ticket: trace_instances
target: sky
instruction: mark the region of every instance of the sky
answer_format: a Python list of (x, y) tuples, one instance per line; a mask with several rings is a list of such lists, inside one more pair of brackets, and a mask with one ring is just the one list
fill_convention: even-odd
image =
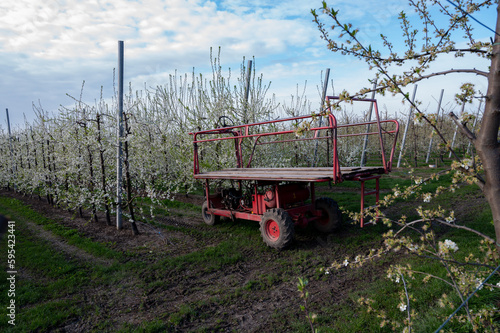
[[(310, 13), (311, 8), (321, 8), (320, 0), (216, 0), (85, 0), (3, 0), (0, 5), (0, 126), (6, 126), (5, 109), (8, 107), (12, 126), (24, 126), (24, 116), (29, 122), (35, 118), (32, 104), (41, 105), (45, 111), (56, 112), (60, 107), (75, 104), (70, 96), (79, 98), (84, 81), (83, 100), (92, 104), (102, 93), (106, 99), (113, 95), (113, 69), (117, 67), (118, 40), (125, 41), (125, 81), (131, 83), (134, 90), (166, 83), (169, 74), (195, 73), (210, 74), (210, 48), (221, 49), (221, 65), (237, 73), (244, 59), (255, 59), (256, 74), (262, 74), (265, 83), (272, 82), (267, 96), (275, 95), (278, 102), (290, 100), (290, 96), (305, 88), (310, 102), (320, 104), (319, 86), (325, 69), (330, 68), (330, 94), (344, 90), (354, 92), (369, 85), (368, 80), (374, 75), (365, 64), (327, 50)], [(408, 9), (405, 1), (333, 0), (328, 2), (332, 7), (340, 9), (341, 18), (359, 28), (361, 39), (367, 43), (378, 43), (380, 33), (395, 37), (399, 35), (398, 13)], [(486, 79), (481, 77), (450, 75), (418, 84), (417, 97), (430, 112), (435, 112), (440, 90), (445, 89), (444, 105), (454, 109), (453, 97), (461, 82), (474, 82), (482, 92), (486, 91)], [(489, 62), (476, 57), (455, 59), (451, 56), (437, 62), (436, 67), (455, 68), (475, 68), (487, 70)], [(394, 112), (406, 112), (407, 106), (400, 104), (401, 97), (378, 96), (379, 104)], [(489, 27), (495, 27), (495, 9), (491, 8), (486, 12), (476, 14), (477, 18)], [(493, 34), (480, 25), (475, 25), (476, 39), (487, 41)]]

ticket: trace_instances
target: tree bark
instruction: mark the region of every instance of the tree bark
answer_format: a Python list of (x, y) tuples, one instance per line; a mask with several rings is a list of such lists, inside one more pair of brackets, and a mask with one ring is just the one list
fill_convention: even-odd
[(491, 208), (496, 237), (497, 248), (500, 250), (500, 153), (500, 146), (498, 140), (498, 134), (500, 126), (500, 41), (498, 34), (500, 31), (500, 3), (497, 7), (497, 17), (495, 41), (493, 47), (490, 71), (488, 79), (488, 86), (484, 113), (480, 130), (477, 138), (474, 143), (478, 154), (482, 162), (485, 173), (485, 185), (483, 189), (486, 198)]
[[(136, 223), (133, 207), (133, 203), (131, 179), (129, 166), (129, 159), (128, 140), (124, 141), (124, 155), (125, 176), (127, 195), (127, 205), (129, 209), (131, 223), (132, 231), (134, 235), (139, 235), (139, 232)], [(128, 115), (124, 113), (124, 118), (125, 130), (127, 139), (130, 133), (130, 129), (128, 126)]]
[[(101, 114), (97, 113), (96, 118), (98, 135), (97, 139), (99, 148), (99, 153), (101, 173), (101, 185), (103, 193), (106, 193), (107, 188), (106, 181), (105, 164), (104, 155), (104, 151), (102, 143), (101, 129), (100, 122), (100, 115)], [(109, 205), (107, 201), (109, 200), (106, 198), (105, 206), (106, 218), (107, 225), (111, 226), (112, 225), (111, 221)]]

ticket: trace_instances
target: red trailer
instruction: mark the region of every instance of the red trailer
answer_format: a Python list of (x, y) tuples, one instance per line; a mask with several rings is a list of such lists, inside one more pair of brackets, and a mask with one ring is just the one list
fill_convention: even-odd
[[(376, 99), (354, 99), (354, 103), (372, 103), (376, 121), (352, 124), (338, 124), (333, 110), (326, 117), (325, 126), (318, 121), (319, 116), (311, 115), (233, 126), (225, 126), (193, 133), (194, 155), (194, 179), (205, 179), (205, 200), (202, 207), (202, 217), (206, 224), (213, 225), (222, 217), (259, 221), (261, 234), (265, 243), (271, 247), (281, 249), (290, 244), (293, 239), (295, 226), (305, 226), (311, 223), (321, 232), (332, 232), (341, 221), (341, 214), (336, 202), (329, 198), (315, 198), (315, 184), (323, 182), (340, 183), (344, 181), (359, 181), (361, 185), (361, 212), (363, 212), (365, 195), (375, 195), (378, 203), (379, 195), (379, 177), (391, 171), (399, 125), (396, 120), (380, 120)], [(316, 142), (327, 142), (326, 148), (330, 162), (328, 167), (252, 167), (257, 148), (271, 144), (277, 147), (276, 154), (286, 144), (297, 144), (301, 141), (316, 147), (310, 153), (316, 155), (318, 146)], [(338, 151), (343, 138), (373, 136), (378, 138), (377, 148), (380, 153), (380, 162), (373, 166), (343, 166)], [(235, 167), (209, 171), (202, 171), (200, 166), (207, 157), (203, 155), (202, 145), (227, 143), (234, 142), (234, 157)], [(375, 180), (375, 190), (366, 191), (364, 183), (369, 180)], [(214, 190), (210, 187), (211, 182), (219, 182), (221, 186)], [(327, 103), (331, 100), (338, 100), (338, 97), (327, 97)], [(361, 214), (361, 228), (365, 224)], [(386, 157), (386, 145), (390, 154)], [(370, 125), (376, 129), (370, 131)]]

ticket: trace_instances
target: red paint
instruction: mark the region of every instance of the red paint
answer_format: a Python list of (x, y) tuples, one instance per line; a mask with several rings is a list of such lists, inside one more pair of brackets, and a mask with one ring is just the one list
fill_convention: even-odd
[(267, 220), (265, 226), (265, 231), (268, 238), (274, 241), (277, 241), (280, 235), (280, 231), (279, 226), (277, 222), (273, 220)]
[[(295, 139), (283, 138), (282, 135), (296, 133), (292, 125), (304, 120), (312, 122), (312, 118), (319, 115), (303, 116), (213, 129), (190, 133), (193, 137), (193, 170), (195, 179), (206, 179), (205, 192), (208, 203), (208, 210), (211, 214), (233, 218), (260, 221), (266, 210), (273, 208), (280, 208), (285, 209), (297, 226), (304, 226), (321, 217), (321, 213), (315, 210), (315, 182), (331, 181), (336, 184), (346, 180), (361, 181), (361, 209), (364, 210), (364, 200), (366, 195), (376, 195), (376, 203), (379, 199), (379, 183), (380, 173), (389, 173), (392, 168), (392, 164), (399, 127), (397, 120), (380, 120), (377, 104), (375, 99), (353, 99), (352, 102), (366, 102), (373, 103), (376, 120), (368, 122), (353, 124), (338, 124), (333, 110), (329, 109), (330, 114), (322, 116), (329, 118), (326, 126), (308, 128), (307, 131), (313, 131), (313, 137), (299, 137)], [(245, 174), (236, 179), (233, 174), (213, 176), (203, 174), (200, 165), (198, 145), (225, 140), (233, 140), (236, 160), (236, 168), (240, 169), (250, 168), (257, 145), (274, 144), (280, 150), (280, 143), (310, 140), (327, 140), (332, 139), (331, 178), (326, 177), (295, 180), (283, 178), (279, 179), (272, 176), (260, 178), (252, 178), (251, 174)], [(381, 166), (377, 169), (353, 171), (343, 176), (338, 154), (338, 138), (371, 135), (379, 137)], [(244, 181), (254, 187), (249, 196), (241, 199), (241, 205), (230, 210), (225, 207), (221, 196), (210, 193), (209, 179), (227, 179), (238, 180), (240, 192)], [(368, 132), (344, 134), (338, 135), (337, 130), (341, 128), (365, 126), (369, 124), (376, 125), (377, 130)], [(266, 222), (264, 229), (270, 238), (278, 238), (280, 233), (277, 223), (271, 220)], [(382, 134), (392, 134), (391, 150), (387, 157), (384, 145), (390, 141), (382, 138)], [(374, 179), (376, 183), (375, 190), (365, 191), (365, 181)], [(249, 139), (251, 148), (243, 154), (243, 139)], [(262, 128), (284, 128), (289, 130), (279, 130), (271, 132), (262, 132)], [(384, 130), (381, 125), (389, 123), (394, 124), (394, 130)], [(332, 136), (320, 136), (320, 130), (329, 130)], [(271, 142), (259, 142), (264, 137), (276, 137)], [(338, 97), (328, 96), (326, 101), (339, 101)], [(361, 219), (361, 228), (365, 224), (362, 214)], [(276, 124), (276, 126), (262, 126), (271, 124)], [(214, 135), (219, 137), (205, 138)], [(244, 162), (243, 157), (249, 158)], [(304, 203), (310, 199), (310, 203)]]

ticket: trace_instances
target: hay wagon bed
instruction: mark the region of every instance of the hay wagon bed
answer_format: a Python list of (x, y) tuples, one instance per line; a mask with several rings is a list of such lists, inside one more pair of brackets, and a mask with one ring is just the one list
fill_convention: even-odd
[[(315, 198), (315, 183), (328, 182), (336, 184), (346, 181), (359, 181), (361, 185), (361, 228), (365, 223), (363, 217), (365, 195), (375, 195), (378, 203), (379, 195), (379, 177), (391, 171), (392, 163), (399, 126), (396, 120), (380, 120), (376, 100), (372, 99), (356, 99), (352, 102), (371, 103), (376, 120), (362, 123), (350, 124), (338, 124), (333, 112), (329, 112), (326, 117), (326, 125), (322, 125), (317, 116), (302, 116), (234, 126), (223, 126), (215, 129), (198, 131), (193, 134), (194, 156), (194, 179), (205, 180), (205, 199), (202, 209), (202, 216), (206, 224), (213, 225), (222, 217), (251, 220), (260, 222), (260, 229), (264, 242), (271, 247), (279, 249), (286, 247), (292, 242), (295, 226), (305, 227), (311, 222), (321, 232), (333, 232), (342, 219), (337, 203), (332, 198)], [(312, 140), (312, 145), (316, 144), (310, 153), (316, 157), (318, 146), (315, 142), (328, 141), (327, 147), (330, 167), (299, 167), (283, 168), (251, 167), (257, 147), (272, 144), (279, 150), (285, 144)], [(343, 167), (339, 158), (338, 146), (343, 138), (351, 138), (358, 136), (374, 136), (379, 139), (380, 165), (372, 166), (355, 166)], [(202, 171), (200, 167), (202, 158), (201, 145), (222, 143), (227, 140), (234, 141), (235, 168), (225, 168), (213, 171)], [(210, 182), (231, 183), (231, 186), (216, 187), (212, 192)], [(365, 181), (375, 180), (375, 189), (367, 191), (365, 187)], [(338, 97), (327, 97), (327, 103), (338, 100)], [(298, 131), (297, 126), (306, 123), (302, 130)], [(376, 128), (370, 132), (370, 126)]]

